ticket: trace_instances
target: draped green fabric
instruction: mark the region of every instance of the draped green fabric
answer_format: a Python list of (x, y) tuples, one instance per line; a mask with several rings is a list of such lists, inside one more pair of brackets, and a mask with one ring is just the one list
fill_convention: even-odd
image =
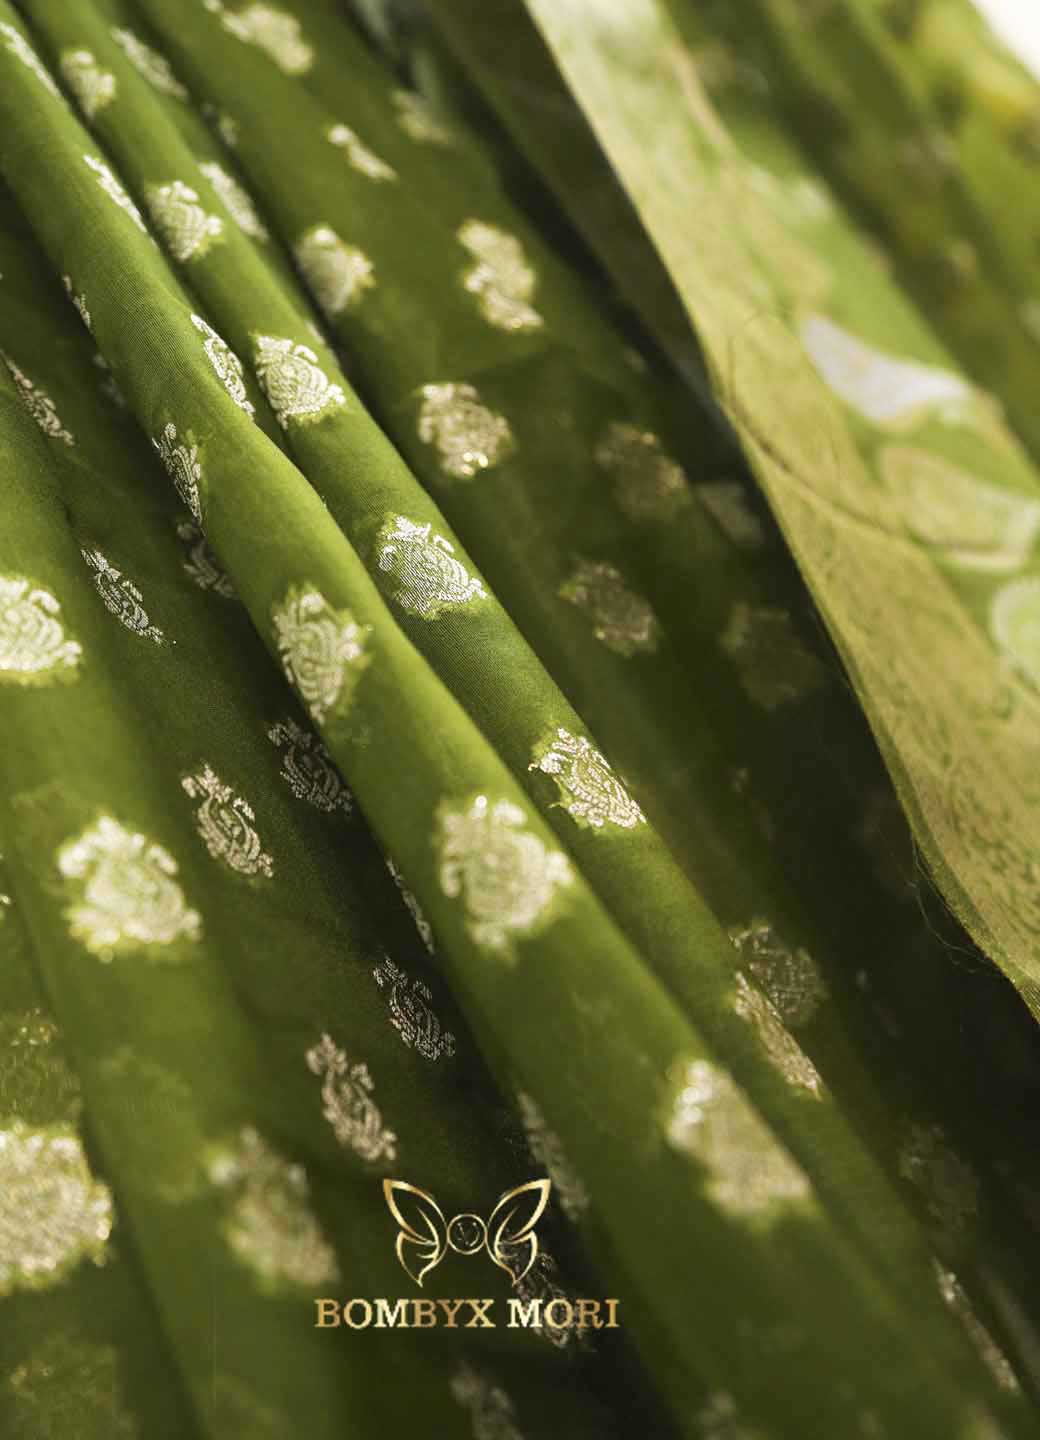
[[(1029, 208), (1002, 225), (1001, 197), (1026, 174), (1039, 88), (994, 47), (1000, 79), (955, 71), (939, 22), (866, 0), (836, 0), (809, 26), (780, 2), (429, 0), (428, 6), (203, 0), (0, 0), (0, 851), (0, 1433), (21, 1437), (557, 1436), (1022, 1438), (1036, 1432), (1039, 1166), (1030, 1117), (1040, 1086), (1037, 622), (1040, 497), (1029, 396), (1036, 369)], [(317, 1300), (557, 1302), (532, 1328), (318, 1326)], [(417, 1186), (438, 1255), (419, 1283), (383, 1181)], [(531, 1252), (509, 1211), (495, 1252), (486, 1221), (503, 1192), (545, 1176), (552, 1183)], [(580, 1297), (616, 1298), (620, 1326), (599, 1329)], [(929, 142), (894, 169), (878, 156), (909, 133)], [(476, 1223), (489, 1239), (478, 1259), (455, 1241)]]

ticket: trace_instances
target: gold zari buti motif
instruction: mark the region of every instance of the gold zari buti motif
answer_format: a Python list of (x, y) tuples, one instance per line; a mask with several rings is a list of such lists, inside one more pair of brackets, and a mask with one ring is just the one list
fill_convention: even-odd
[(304, 37), (298, 19), (288, 12), (266, 3), (253, 3), (240, 10), (230, 10), (219, 0), (203, 0), (204, 7), (219, 16), (223, 28), (242, 42), (253, 45), (265, 52), (284, 73), (295, 76), (305, 74), (313, 66), (314, 50)]
[(774, 1137), (728, 1075), (706, 1060), (685, 1063), (666, 1125), (666, 1135), (671, 1146), (694, 1157), (705, 1170), (704, 1189), (721, 1209), (740, 1218), (767, 1222), (793, 1207), (803, 1208), (811, 1202), (811, 1188), (805, 1174)]
[(179, 939), (197, 940), (202, 932), (199, 914), (188, 906), (177, 878), (178, 866), (167, 850), (138, 832), (129, 831), (111, 816), (105, 816), (59, 850), (57, 860), (59, 872), (70, 884), (76, 899), (65, 908), (71, 934), (102, 961), (109, 962), (116, 953), (169, 946)]
[(245, 383), (243, 366), (240, 360), (211, 326), (200, 315), (192, 314), (190, 318), (193, 325), (203, 335), (205, 352), (215, 372), (235, 404), (251, 417), (255, 417), (255, 408), (249, 399)]
[(899, 1151), (899, 1170), (901, 1175), (919, 1191), (936, 1237), (946, 1248), (955, 1248), (974, 1223), (979, 1207), (979, 1182), (972, 1169), (951, 1147), (942, 1128), (933, 1124), (913, 1123), (908, 1127)]
[(720, 639), (721, 647), (733, 661), (743, 688), (753, 701), (768, 711), (784, 704), (796, 703), (823, 686), (827, 679), (826, 669), (803, 643), (788, 612), (778, 607), (749, 605), (740, 601), (732, 610), (727, 626)]
[(591, 622), (594, 635), (611, 650), (626, 657), (655, 652), (658, 648), (660, 629), (657, 619), (647, 601), (628, 587), (621, 572), (609, 563), (580, 560), (572, 574), (559, 590), (560, 597), (585, 613)]
[(360, 249), (346, 244), (329, 225), (319, 224), (302, 234), (294, 248), (296, 263), (315, 300), (325, 316), (331, 318), (340, 314), (364, 295), (375, 284), (373, 264)]
[(306, 1053), (308, 1069), (322, 1080), (321, 1094), (324, 1115), (339, 1143), (349, 1148), (365, 1162), (393, 1161), (397, 1154), (395, 1134), (384, 1126), (381, 1113), (373, 1099), (374, 1083), (365, 1062), (350, 1062), (345, 1052), (336, 1045), (328, 1034), (324, 1034), (318, 1043)]
[(767, 1058), (792, 1087), (816, 1098), (822, 1098), (822, 1080), (815, 1066), (787, 1028), (781, 1016), (771, 1000), (738, 971), (733, 1005), (735, 1013), (755, 1028)]
[(246, 801), (231, 790), (207, 764), (199, 771), (182, 779), (182, 787), (189, 796), (199, 801), (195, 814), (196, 828), (210, 854), (240, 875), (272, 877), (274, 868), (272, 858), (263, 849), (256, 829), (254, 812)]
[(18, 1122), (0, 1130), (0, 1297), (19, 1289), (37, 1289), (55, 1284), (83, 1259), (101, 1260), (112, 1228), (112, 1197), (107, 1187), (92, 1177), (79, 1136), (65, 1125), (36, 1130)]
[(209, 1158), (208, 1175), (211, 1183), (228, 1197), (228, 1212), (224, 1227), (225, 1238), (236, 1257), (253, 1272), (262, 1287), (275, 1292), (290, 1289), (313, 1293), (314, 1288), (339, 1281), (339, 1270), (335, 1256), (309, 1206), (309, 1186), (302, 1166), (285, 1161), (252, 1127), (245, 1127), (233, 1143), (215, 1150)]
[(80, 48), (62, 50), (59, 63), (61, 74), (87, 119), (93, 119), (96, 114), (115, 99), (117, 91), (115, 76), (109, 71), (103, 70), (91, 51)]
[(182, 263), (205, 256), (214, 241), (222, 236), (224, 227), (220, 217), (205, 211), (195, 190), (180, 180), (174, 180), (168, 183), (149, 187), (146, 193), (150, 216), (173, 258)]
[(152, 438), (152, 443), (180, 498), (188, 508), (195, 520), (201, 523), (202, 516), (199, 487), (202, 477), (202, 469), (198, 457), (198, 447), (187, 438), (183, 441), (179, 438), (177, 428), (172, 422), (168, 422), (158, 438)]
[(632, 829), (645, 822), (644, 814), (617, 777), (605, 757), (586, 737), (573, 735), (561, 726), (553, 738), (540, 750), (530, 767), (553, 777), (559, 789), (562, 805), (577, 822), (599, 829), (609, 826)]
[(653, 432), (641, 430), (631, 424), (614, 422), (609, 426), (595, 453), (597, 464), (610, 476), (618, 505), (634, 521), (670, 519), (690, 498), (691, 492), (684, 470), (663, 449), (659, 439)]
[(746, 927), (730, 927), (727, 935), (740, 956), (742, 969), (746, 970), (759, 990), (763, 992), (786, 1026), (798, 1027), (811, 1021), (827, 997), (827, 989), (816, 963), (804, 948), (790, 949), (768, 921), (757, 917)]
[(256, 352), (255, 367), (257, 377), (280, 425), (286, 427), (290, 422), (311, 423), (319, 421), (346, 403), (344, 391), (339, 385), (331, 382), (319, 366), (317, 354), (307, 346), (285, 338), (260, 335), (255, 338)]
[(99, 550), (93, 549), (82, 552), (99, 594), (107, 609), (132, 633), (160, 645), (166, 641), (161, 629), (152, 623), (144, 606), (142, 593), (120, 570), (113, 566)]
[(138, 208), (107, 164), (94, 156), (86, 154), (83, 157), (85, 164), (95, 173), (99, 185), (118, 207), (125, 212), (142, 233), (148, 233), (143, 219)]
[(225, 598), (234, 598), (234, 590), (228, 577), (222, 570), (199, 525), (195, 520), (182, 520), (177, 524), (177, 534), (185, 549), (184, 569), (195, 585), (204, 590), (210, 590)]
[(385, 955), (380, 964), (371, 973), (386, 996), (392, 1024), (405, 1044), (427, 1059), (434, 1060), (454, 1055), (456, 1046), (455, 1035), (443, 1029), (432, 1007), (432, 992), (424, 982), (409, 975)]
[(139, 74), (161, 93), (183, 100), (188, 99), (188, 91), (174, 74), (166, 58), (143, 41), (129, 28), (115, 26), (110, 33)]
[(435, 446), (440, 454), (442, 470), (452, 478), (467, 480), (494, 466), (507, 457), (513, 446), (513, 437), (507, 420), (484, 406), (475, 387), (461, 383), (426, 384), (421, 390), (421, 404), (418, 421), (418, 433), (421, 441)]
[(35, 586), (25, 577), (3, 576), (0, 580), (0, 682), (31, 686), (48, 685), (56, 680), (72, 678), (83, 654), (80, 644), (68, 636), (60, 618), (61, 606), (56, 597), (45, 588)]
[(54, 97), (64, 100), (54, 80), (25, 36), (13, 26), (6, 22), (0, 22), (0, 38), (5, 48), (33, 73)]
[(4, 361), (14, 383), (21, 401), (42, 432), (49, 438), (57, 440), (69, 446), (75, 445), (74, 435), (61, 423), (54, 402), (46, 391), (39, 386), (8, 356), (0, 352), (0, 357)]
[(440, 121), (436, 113), (422, 96), (413, 91), (398, 89), (392, 92), (391, 98), (396, 111), (399, 126), (409, 137), (419, 143), (447, 146), (453, 143), (454, 137), (450, 129)]
[(367, 147), (353, 129), (342, 123), (337, 123), (328, 129), (327, 138), (330, 143), (344, 151), (352, 168), (358, 172), (375, 181), (396, 181), (397, 172)]
[(570, 886), (574, 876), (569, 862), (562, 852), (547, 849), (540, 838), (526, 828), (527, 818), (523, 810), (509, 801), (478, 795), (464, 808), (457, 810), (446, 804), (440, 807), (438, 845), (440, 885), (445, 895), (463, 900), (467, 929), (476, 943), (493, 950), (506, 951), (512, 940), (533, 934), (551, 920), (558, 890)]
[(271, 726), (267, 736), (281, 751), (281, 775), (295, 796), (323, 812), (350, 815), (354, 807), (353, 796), (338, 772), (325, 745), (313, 731), (305, 729), (290, 718)]
[(208, 179), (233, 220), (242, 231), (254, 239), (265, 241), (269, 238), (269, 233), (259, 216), (250, 195), (236, 179), (216, 161), (200, 162), (199, 169)]
[(392, 598), (407, 613), (431, 620), (447, 612), (455, 612), (475, 601), (488, 597), (480, 580), (470, 575), (463, 564), (455, 557), (453, 545), (440, 535), (431, 534), (432, 526), (414, 523), (402, 516), (397, 516), (383, 527), (378, 538), (378, 562), (380, 570), (389, 573), (396, 583)]
[(478, 297), (481, 311), (490, 325), (506, 331), (528, 331), (541, 328), (544, 319), (530, 303), (535, 287), (535, 273), (527, 261), (519, 240), (493, 225), (471, 218), (459, 228), (458, 239), (477, 263), (464, 274), (464, 288)]
[(281, 605), (274, 608), (272, 614), (278, 649), (286, 676), (296, 689), (316, 722), (320, 724), (336, 711), (342, 711), (363, 669), (370, 661), (365, 649), (367, 630), (355, 622), (350, 611), (336, 611), (318, 591), (304, 588), (291, 588)]

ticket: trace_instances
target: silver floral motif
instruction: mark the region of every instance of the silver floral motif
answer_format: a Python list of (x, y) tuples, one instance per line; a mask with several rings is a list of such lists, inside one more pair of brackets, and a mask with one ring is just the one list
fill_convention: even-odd
[(634, 521), (671, 519), (682, 506), (689, 503), (691, 492), (687, 478), (681, 466), (664, 451), (658, 436), (628, 423), (612, 422), (595, 452), (596, 463), (612, 478), (614, 494), (620, 508)]
[(103, 962), (110, 962), (116, 953), (145, 947), (166, 946), (183, 937), (194, 942), (201, 934), (201, 920), (197, 911), (188, 907), (181, 887), (175, 878), (179, 867), (166, 849), (140, 833), (130, 831), (111, 816), (104, 815), (77, 838), (64, 844), (58, 851), (57, 866), (65, 880), (82, 882), (75, 886), (77, 899), (65, 909), (71, 934)]
[(82, 657), (82, 646), (68, 637), (60, 618), (61, 606), (53, 593), (41, 587), (34, 587), (27, 578), (3, 575), (0, 579), (0, 681), (25, 685), (46, 685), (59, 678), (71, 678)]
[(92, 52), (81, 48), (69, 48), (61, 52), (59, 66), (62, 75), (87, 120), (93, 119), (97, 113), (115, 99), (117, 92), (116, 80), (113, 73), (102, 69)]
[(1040, 576), (1033, 575), (1014, 580), (1000, 589), (992, 599), (990, 611), (990, 628), (994, 639), (1012, 665), (1040, 689)]
[(53, 401), (49, 394), (31, 380), (8, 355), (0, 352), (2, 358), (14, 382), (19, 398), (35, 422), (46, 436), (70, 446), (75, 444), (74, 436), (62, 424)]
[(290, 718), (270, 726), (267, 737), (282, 750), (281, 774), (295, 796), (323, 812), (350, 815), (354, 807), (353, 796), (339, 774), (324, 743), (314, 732), (301, 727)]
[(339, 315), (375, 285), (374, 268), (368, 257), (358, 248), (346, 244), (328, 224), (318, 224), (303, 233), (294, 248), (296, 262), (306, 283), (323, 314), (330, 319)]
[(162, 93), (183, 100), (188, 99), (188, 90), (175, 76), (167, 59), (139, 38), (132, 30), (122, 27), (112, 27), (111, 36), (120, 47), (136, 70), (156, 89)]
[(432, 525), (415, 523), (402, 516), (396, 516), (384, 525), (377, 538), (379, 570), (390, 573), (397, 583), (392, 597), (406, 613), (431, 620), (446, 612), (455, 612), (474, 601), (487, 598), (487, 594), (480, 580), (470, 575), (464, 566), (454, 555), (454, 546), (440, 535), (431, 535)]
[(68, 1126), (54, 1126), (36, 1130), (17, 1122), (0, 1131), (0, 1297), (16, 1290), (42, 1288), (55, 1284), (84, 1259), (101, 1261), (112, 1227), (112, 1196), (107, 1187), (92, 1177), (79, 1136)]
[(345, 1052), (336, 1046), (329, 1034), (323, 1034), (320, 1041), (306, 1053), (306, 1062), (311, 1072), (322, 1079), (323, 1112), (340, 1144), (349, 1147), (365, 1162), (394, 1161), (397, 1155), (395, 1134), (384, 1126), (381, 1113), (371, 1097), (375, 1085), (364, 1062), (350, 1063)]
[(464, 1363), (451, 1382), (452, 1394), (459, 1405), (469, 1414), (473, 1440), (525, 1440), (517, 1425), (514, 1407), (506, 1392), (486, 1376)]
[(739, 601), (733, 608), (719, 644), (735, 665), (740, 683), (750, 698), (761, 707), (771, 711), (784, 704), (797, 702), (823, 687), (827, 681), (827, 672), (822, 663), (803, 643), (787, 611), (779, 607), (750, 605)]
[(978, 1213), (978, 1180), (969, 1165), (951, 1149), (944, 1131), (937, 1125), (913, 1123), (908, 1127), (899, 1152), (899, 1171), (920, 1193), (934, 1231), (945, 1246), (952, 1247), (961, 1241)]
[(144, 234), (148, 234), (143, 218), (138, 208), (108, 165), (95, 156), (83, 154), (84, 163), (95, 173), (99, 185), (118, 207), (126, 213), (133, 222)]
[(811, 1201), (811, 1186), (803, 1171), (775, 1139), (727, 1074), (706, 1060), (695, 1060), (684, 1064), (666, 1125), (667, 1140), (674, 1148), (695, 1158), (706, 1169), (705, 1190), (720, 1208), (736, 1217), (767, 1223), (791, 1206), (801, 1208)]
[(580, 559), (570, 577), (560, 588), (559, 597), (583, 611), (592, 622), (594, 635), (612, 651), (628, 658), (637, 654), (652, 653), (658, 649), (660, 629), (656, 616), (646, 600), (628, 587), (621, 572), (611, 564)]
[(562, 807), (579, 823), (599, 828), (609, 825), (630, 829), (646, 822), (642, 810), (618, 779), (606, 758), (583, 736), (575, 736), (560, 726), (552, 738), (539, 747), (529, 768), (553, 776), (559, 789)]
[(448, 146), (453, 143), (454, 137), (450, 129), (441, 123), (435, 112), (422, 96), (413, 91), (397, 89), (391, 93), (391, 100), (397, 112), (397, 120), (400, 127), (410, 138), (420, 143)]
[(195, 584), (204, 590), (210, 590), (225, 598), (234, 598), (234, 589), (229, 579), (220, 567), (198, 523), (193, 520), (184, 520), (177, 523), (177, 535), (186, 548), (186, 557), (183, 562), (183, 568)]
[(418, 901), (406, 884), (399, 868), (392, 857), (386, 856), (386, 866), (412, 918), (419, 936), (428, 952), (433, 955), (436, 951), (432, 929)]
[(320, 725), (335, 710), (342, 710), (370, 657), (366, 652), (366, 628), (358, 624), (348, 610), (336, 611), (317, 590), (292, 586), (281, 605), (273, 608), (272, 614), (279, 653), (286, 676), (296, 689), (316, 722)]
[(339, 1269), (336, 1258), (309, 1206), (309, 1186), (302, 1166), (287, 1162), (251, 1127), (245, 1127), (232, 1143), (215, 1149), (209, 1157), (207, 1169), (210, 1182), (228, 1197), (229, 1209), (224, 1228), (225, 1237), (234, 1255), (254, 1273), (264, 1288), (276, 1292), (289, 1288), (312, 1294), (316, 1288), (339, 1280)]
[(331, 382), (320, 367), (316, 353), (308, 347), (286, 338), (258, 335), (255, 339), (256, 351), (255, 368), (257, 376), (280, 425), (284, 428), (292, 421), (314, 424), (347, 403), (344, 391), (339, 385)]
[(63, 275), (62, 280), (66, 293), (88, 332), (92, 334), (93, 329), (91, 316), (84, 294), (76, 294), (70, 275)]
[(149, 616), (143, 605), (143, 598), (139, 589), (123, 575), (121, 571), (112, 566), (100, 551), (83, 549), (82, 553), (91, 573), (100, 596), (107, 609), (132, 633), (160, 645), (165, 643), (165, 637), (160, 628), (150, 622)]
[(192, 313), (191, 322), (204, 338), (204, 348), (212, 366), (234, 403), (251, 417), (255, 417), (255, 408), (248, 398), (242, 363), (226, 343), (201, 316)]
[(739, 954), (742, 964), (778, 1014), (784, 1025), (798, 1027), (811, 1021), (827, 997), (827, 989), (817, 964), (804, 948), (790, 949), (767, 920), (757, 917), (747, 926), (733, 926), (728, 931), (729, 939)]
[(363, 143), (354, 130), (342, 123), (336, 123), (327, 132), (327, 138), (331, 144), (344, 150), (351, 167), (360, 173), (375, 181), (397, 181), (397, 172), (373, 152)]
[(544, 322), (539, 312), (529, 303), (535, 291), (535, 273), (527, 262), (521, 244), (514, 236), (482, 221), (469, 219), (457, 231), (459, 241), (477, 262), (464, 276), (465, 289), (477, 296), (485, 319), (494, 327), (508, 331), (521, 332), (540, 328)]
[(431, 1006), (432, 992), (424, 982), (409, 975), (384, 954), (380, 964), (371, 973), (386, 995), (392, 1023), (405, 1045), (432, 1061), (454, 1055), (456, 1046), (454, 1034), (443, 1029)]
[(736, 974), (736, 990), (733, 1003), (735, 1013), (754, 1027), (768, 1059), (791, 1087), (817, 1098), (822, 1098), (822, 1080), (815, 1066), (787, 1028), (779, 1012), (768, 997), (747, 979), (742, 972)]
[(199, 202), (199, 195), (193, 188), (178, 179), (166, 184), (148, 187), (147, 194), (149, 212), (172, 257), (182, 263), (202, 257), (223, 233), (223, 222), (219, 216), (207, 213)]
[(513, 436), (507, 420), (484, 407), (474, 386), (463, 383), (426, 384), (421, 390), (422, 401), (418, 421), (418, 436), (423, 443), (435, 445), (440, 453), (442, 471), (456, 479), (471, 479), (481, 471), (493, 467), (508, 455), (513, 446)]
[(8, 1377), (7, 1386), (14, 1404), (8, 1440), (53, 1440), (70, 1435), (79, 1422), (78, 1417), (88, 1416), (108, 1440), (141, 1440), (137, 1422), (126, 1406), (120, 1378), (119, 1354), (114, 1347), (96, 1344), (59, 1331), (50, 1333)]
[(24, 65), (31, 70), (50, 93), (58, 99), (65, 100), (52, 76), (40, 60), (36, 52), (22, 33), (7, 22), (0, 22), (0, 35), (3, 39), (5, 48), (11, 53)]
[(493, 950), (505, 950), (513, 939), (532, 934), (550, 921), (557, 890), (571, 885), (574, 877), (569, 861), (561, 851), (548, 849), (537, 835), (526, 829), (527, 817), (522, 809), (506, 799), (494, 802), (484, 795), (475, 796), (461, 811), (442, 804), (438, 816), (439, 881), (444, 894), (451, 898), (462, 898), (467, 918), (467, 928), (475, 943)]
[(260, 838), (255, 828), (255, 815), (248, 803), (232, 791), (209, 766), (205, 765), (199, 772), (182, 777), (182, 787), (187, 794), (200, 802), (195, 813), (196, 828), (211, 856), (222, 861), (237, 873), (247, 876), (263, 875), (269, 878), (273, 873), (273, 860), (262, 848)]
[(190, 511), (195, 520), (200, 523), (202, 519), (199, 485), (202, 478), (202, 468), (198, 458), (198, 448), (188, 436), (183, 443), (179, 439), (177, 429), (173, 422), (167, 422), (159, 438), (153, 437), (151, 442), (170, 478), (178, 495)]
[(304, 39), (298, 19), (289, 13), (266, 3), (253, 3), (236, 12), (228, 10), (219, 0), (203, 0), (207, 8), (220, 16), (222, 27), (242, 42), (254, 45), (266, 53), (284, 73), (295, 76), (305, 74), (313, 66), (314, 50)]
[(542, 1166), (552, 1181), (554, 1195), (567, 1217), (573, 1222), (577, 1222), (589, 1207), (590, 1197), (583, 1181), (573, 1168), (556, 1133), (549, 1129), (540, 1108), (530, 1095), (520, 1092), (517, 1096), (518, 1107), (531, 1153), (536, 1162)]
[(692, 491), (729, 540), (741, 549), (752, 551), (762, 548), (766, 541), (766, 530), (760, 517), (751, 506), (745, 485), (738, 481), (721, 480), (698, 484)]
[(262, 241), (269, 239), (269, 233), (256, 210), (251, 197), (241, 184), (216, 161), (199, 163), (199, 169), (208, 179), (232, 218), (241, 230), (252, 238)]

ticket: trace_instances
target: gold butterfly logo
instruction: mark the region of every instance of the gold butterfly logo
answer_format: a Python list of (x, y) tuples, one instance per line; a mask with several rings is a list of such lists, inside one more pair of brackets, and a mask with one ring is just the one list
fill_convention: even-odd
[(449, 1249), (461, 1255), (472, 1255), (484, 1248), (495, 1264), (509, 1273), (515, 1286), (528, 1273), (539, 1251), (535, 1227), (548, 1202), (551, 1182), (546, 1178), (526, 1183), (501, 1195), (486, 1222), (475, 1213), (465, 1212), (448, 1221), (432, 1195), (404, 1181), (385, 1179), (382, 1186), (389, 1210), (400, 1227), (395, 1246), (400, 1264), (421, 1288), (425, 1275), (440, 1263)]

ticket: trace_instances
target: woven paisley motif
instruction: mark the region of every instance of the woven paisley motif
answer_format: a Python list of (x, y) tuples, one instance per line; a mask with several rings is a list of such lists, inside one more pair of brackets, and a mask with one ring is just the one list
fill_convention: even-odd
[(79, 643), (67, 636), (60, 617), (61, 605), (50, 591), (33, 585), (24, 577), (0, 576), (0, 683), (15, 683), (23, 685), (46, 685), (59, 678), (70, 678), (81, 660), (82, 649)]
[(330, 381), (318, 364), (318, 356), (308, 347), (288, 339), (261, 335), (256, 337), (256, 374), (280, 425), (284, 427), (291, 421), (306, 423), (317, 422), (346, 403), (343, 389)]
[(465, 567), (454, 555), (454, 547), (441, 535), (431, 535), (432, 526), (414, 523), (398, 515), (381, 529), (377, 550), (379, 569), (389, 573), (397, 584), (392, 597), (407, 613), (432, 620), (446, 612), (455, 612), (475, 600), (487, 598), (487, 593), (479, 580), (469, 574)]

